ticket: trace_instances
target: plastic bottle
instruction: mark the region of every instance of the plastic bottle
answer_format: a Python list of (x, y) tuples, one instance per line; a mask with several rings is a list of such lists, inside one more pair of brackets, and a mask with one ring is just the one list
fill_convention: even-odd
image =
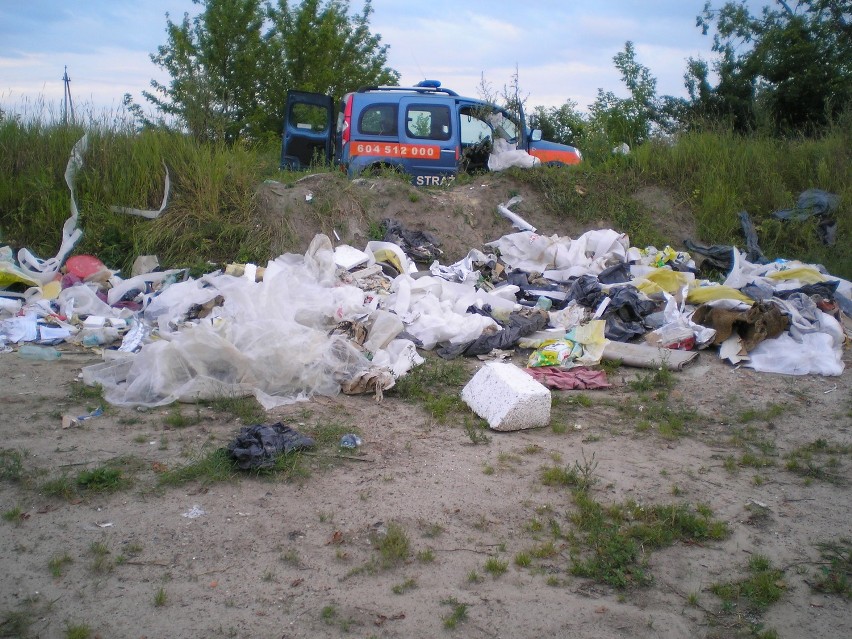
[(115, 341), (120, 337), (117, 329), (113, 327), (106, 327), (92, 330), (87, 329), (81, 340), (81, 345), (88, 347), (94, 347), (109, 344)]
[(354, 434), (345, 434), (341, 439), (340, 443), (340, 447), (343, 448), (353, 449), (359, 447), (362, 443), (361, 438)]
[(540, 296), (535, 305), (535, 309), (550, 310), (552, 306), (552, 300), (549, 298), (544, 296)]
[(40, 346), (29, 344), (24, 344), (19, 348), (18, 353), (19, 357), (31, 360), (39, 360), (50, 361), (58, 359), (61, 357), (61, 353), (55, 348)]

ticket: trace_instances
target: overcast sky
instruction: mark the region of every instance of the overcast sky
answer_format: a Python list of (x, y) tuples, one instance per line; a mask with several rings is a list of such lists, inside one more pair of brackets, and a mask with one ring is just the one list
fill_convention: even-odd
[[(684, 95), (683, 74), (688, 56), (710, 58), (712, 39), (694, 25), (705, 0), (529, 0), (525, 1), (433, 0), (424, 3), (399, 0), (373, 0), (372, 30), (390, 46), (388, 64), (400, 72), (403, 86), (425, 79), (436, 79), (463, 95), (476, 96), (482, 74), (496, 90), (509, 82), (517, 64), (521, 88), (528, 96), (528, 105), (556, 106), (571, 98), (583, 110), (594, 101), (598, 88), (624, 94), (612, 57), (632, 39), (640, 60), (658, 80), (658, 94)], [(0, 105), (15, 111), (42, 99), (57, 110), (63, 96), (62, 72), (67, 64), (75, 106), (86, 103), (101, 109), (117, 109), (125, 92), (133, 94), (138, 101), (152, 78), (166, 79), (148, 57), (165, 41), (166, 11), (178, 22), (185, 11), (194, 17), (201, 9), (190, 0), (0, 0)], [(353, 11), (363, 7), (363, 0), (350, 1)]]

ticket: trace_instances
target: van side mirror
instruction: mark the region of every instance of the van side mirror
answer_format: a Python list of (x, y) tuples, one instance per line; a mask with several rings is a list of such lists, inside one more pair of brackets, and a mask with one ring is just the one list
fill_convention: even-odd
[(539, 129), (533, 129), (530, 135), (530, 139), (533, 141), (540, 141), (542, 138), (542, 131)]

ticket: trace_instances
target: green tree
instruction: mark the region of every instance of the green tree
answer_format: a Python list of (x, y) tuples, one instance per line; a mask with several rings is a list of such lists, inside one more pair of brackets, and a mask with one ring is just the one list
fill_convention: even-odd
[[(713, 50), (719, 55), (714, 65), (720, 81), (713, 91), (697, 91), (694, 97), (699, 110), (730, 119), (739, 130), (753, 128), (764, 116), (777, 131), (804, 130), (823, 125), (850, 107), (852, 100), (852, 4), (847, 0), (778, 0), (772, 5), (764, 6), (759, 16), (751, 14), (745, 1), (727, 2), (716, 10), (708, 0), (696, 23), (706, 35), (715, 26)], [(695, 63), (687, 72), (687, 85), (705, 89), (706, 69)]]
[(263, 128), (268, 131), (278, 131), (284, 116), (286, 90), (291, 88), (327, 94), (338, 100), (346, 93), (361, 86), (380, 85), (397, 85), (400, 74), (386, 65), (388, 45), (381, 45), (381, 35), (371, 33), (368, 20), (373, 11), (370, 0), (366, 0), (360, 13), (350, 17), (348, 0), (305, 0), (292, 8), (286, 0), (279, 0), (275, 7), (267, 6), (267, 16), (272, 25), (267, 34), (264, 64), (268, 72), (261, 90), (261, 102), (264, 106), (265, 120)]
[(288, 90), (296, 89), (329, 93), (336, 98), (364, 84), (395, 84), (400, 74), (386, 66), (387, 48), (370, 30), (371, 1), (366, 0), (361, 13), (350, 17), (348, 0), (307, 0), (292, 6), (285, 0), (279, 0), (276, 5), (260, 0), (192, 0), (203, 9), (193, 19), (186, 13), (180, 23), (173, 22), (167, 14), (167, 42), (150, 56), (153, 63), (168, 73), (170, 80), (164, 83), (151, 80), (152, 91), (143, 91), (143, 97), (159, 112), (156, 122), (145, 116), (142, 107), (126, 94), (125, 103), (143, 125), (176, 123), (198, 139), (232, 142), (242, 137), (256, 138), (280, 132)]
[[(176, 120), (194, 136), (202, 140), (219, 139), (233, 141), (244, 133), (250, 119), (258, 109), (257, 88), (259, 59), (262, 53), (263, 12), (260, 0), (193, 0), (204, 8), (202, 13), (192, 19), (185, 13), (180, 23), (173, 22), (167, 13), (167, 43), (158, 47), (157, 53), (150, 56), (153, 63), (167, 72), (172, 79), (166, 84), (151, 80), (152, 91), (144, 91), (143, 95), (161, 114), (161, 121)], [(139, 116), (142, 110), (138, 108), (134, 112)], [(129, 103), (129, 96), (125, 96), (125, 102)]]
[(588, 125), (583, 114), (577, 110), (577, 103), (569, 99), (563, 104), (557, 107), (536, 106), (533, 113), (533, 120), (535, 127), (541, 130), (544, 139), (566, 144), (577, 146), (586, 134)]
[(626, 41), (624, 50), (615, 55), (612, 61), (621, 74), (622, 80), (630, 94), (628, 98), (619, 98), (612, 92), (606, 92), (599, 88), (595, 103), (590, 106), (591, 118), (590, 125), (602, 132), (613, 142), (625, 142), (632, 146), (647, 140), (657, 119), (659, 109), (656, 93), (656, 78), (652, 76), (649, 69), (637, 61), (635, 49), (632, 42)]

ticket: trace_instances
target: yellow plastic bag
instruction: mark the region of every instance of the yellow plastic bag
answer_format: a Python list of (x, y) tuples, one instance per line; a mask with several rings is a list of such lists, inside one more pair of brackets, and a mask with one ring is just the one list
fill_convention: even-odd
[(566, 335), (566, 339), (573, 340), (582, 345), (583, 351), (581, 355), (576, 358), (577, 363), (587, 366), (598, 364), (602, 357), (604, 349), (609, 340), (605, 339), (605, 320), (592, 320), (585, 324), (575, 328)]
[(805, 266), (782, 270), (767, 275), (768, 278), (775, 280), (798, 280), (808, 284), (813, 284), (826, 281), (827, 277), (814, 268)]
[(29, 276), (18, 268), (14, 263), (6, 261), (0, 261), (0, 289), (5, 289), (14, 284), (20, 283), (29, 286), (39, 286), (40, 282)]
[(722, 299), (731, 299), (744, 302), (748, 304), (753, 304), (753, 300), (736, 289), (725, 285), (720, 285), (716, 286), (702, 286), (690, 288), (687, 295), (687, 302), (694, 305), (699, 305), (706, 302)]

